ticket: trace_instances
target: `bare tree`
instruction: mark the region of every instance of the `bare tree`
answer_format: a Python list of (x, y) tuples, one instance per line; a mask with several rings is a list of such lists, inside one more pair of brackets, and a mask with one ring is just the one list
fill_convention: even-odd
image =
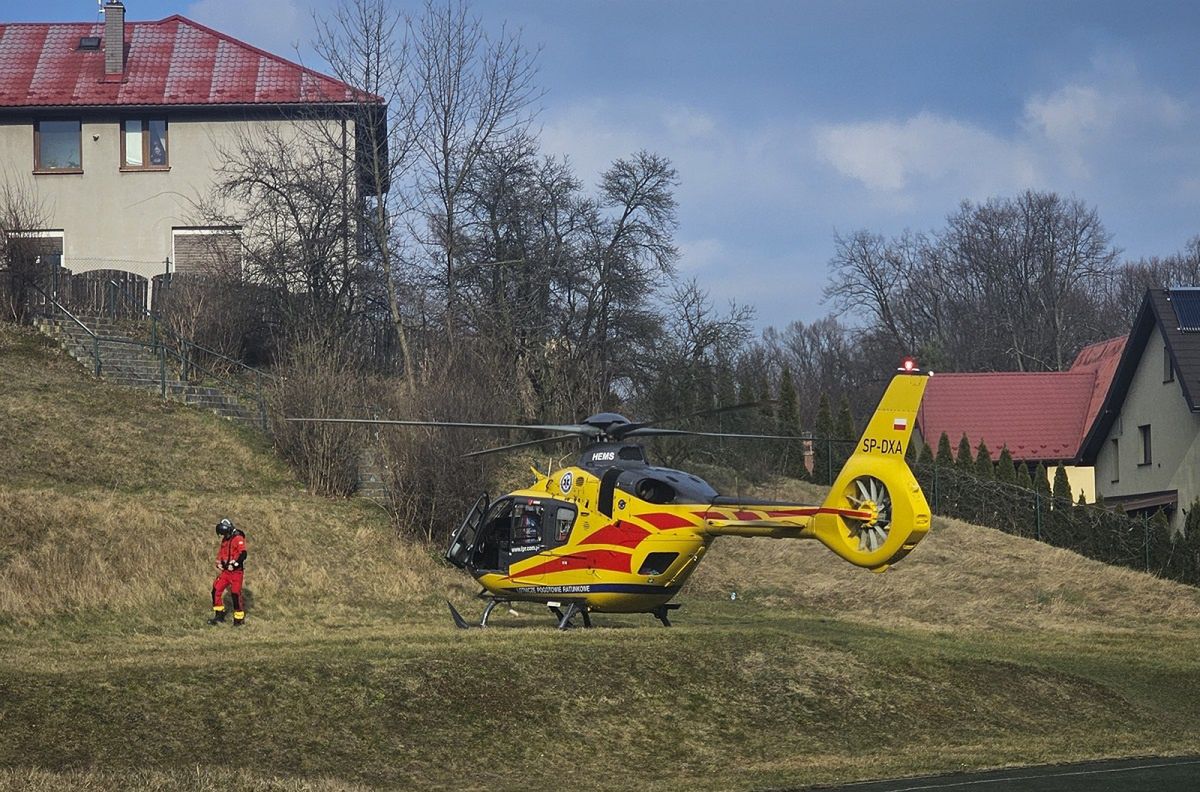
[(198, 204), (199, 215), (206, 224), (241, 226), (246, 280), (263, 288), (273, 301), (271, 313), (280, 318), (287, 332), (317, 325), (332, 333), (347, 332), (356, 317), (366, 310), (366, 296), (379, 287), (378, 272), (365, 265), (354, 242), (357, 227), (355, 173), (343, 150), (330, 145), (313, 129), (325, 126), (339, 128), (339, 119), (298, 117), (287, 122), (246, 126), (233, 142), (221, 148), (222, 165), (218, 168), (212, 194)]
[(972, 296), (977, 315), (986, 318), (993, 346), (1007, 345), (1003, 352), (1018, 370), (1063, 370), (1080, 347), (1093, 339), (1095, 315), (1105, 278), (1119, 256), (1094, 209), (1075, 199), (1064, 199), (1056, 194), (1027, 191), (1013, 200), (992, 200), (977, 206), (964, 202), (959, 212), (949, 218), (949, 225), (941, 240), (959, 284)]
[(536, 72), (534, 54), (524, 47), (519, 36), (504, 29), (490, 39), (464, 2), (451, 2), (443, 5), (427, 0), (414, 37), (415, 66), (411, 91), (417, 98), (416, 118), (419, 130), (416, 143), (422, 162), (414, 187), (422, 208), (415, 236), (441, 264), (439, 280), (445, 294), (444, 324), (448, 341), (453, 342), (459, 310), (457, 291), (463, 244), (461, 221), (464, 191), (482, 156), (509, 141), (519, 142), (533, 117), (532, 106), (539, 94), (533, 82)]
[(525, 416), (571, 415), (578, 403), (575, 397), (578, 375), (567, 362), (573, 351), (560, 329), (574, 320), (563, 304), (563, 272), (574, 266), (586, 202), (580, 195), (581, 186), (564, 161), (541, 157), (532, 138), (486, 151), (464, 193), (463, 262), (458, 275), (464, 325), (504, 368), (506, 378), (519, 394)]
[(1200, 286), (1200, 235), (1189, 240), (1182, 251), (1162, 257), (1152, 257), (1124, 263), (1110, 275), (1103, 314), (1108, 321), (1105, 330), (1109, 336), (1126, 333), (1132, 324), (1146, 290), (1152, 288), (1189, 287)]
[[(926, 237), (906, 232), (894, 240), (888, 241), (881, 236), (863, 230), (844, 237), (835, 233), (835, 253), (830, 262), (830, 283), (824, 290), (825, 297), (833, 302), (839, 311), (865, 314), (873, 324), (885, 330), (900, 346), (915, 349), (921, 334), (937, 327), (939, 315), (937, 293), (924, 290), (933, 273), (931, 265), (935, 259)], [(915, 305), (910, 302), (920, 291), (922, 299), (934, 296), (934, 302)]]
[(590, 218), (583, 254), (584, 273), (580, 338), (605, 383), (629, 378), (627, 363), (635, 358), (637, 340), (656, 333), (657, 317), (647, 310), (649, 297), (672, 278), (677, 254), (672, 235), (676, 224), (674, 189), (679, 179), (668, 158), (642, 150), (630, 158), (617, 160), (603, 175), (598, 202)]
[[(419, 87), (412, 58), (411, 21), (387, 0), (345, 0), (332, 7), (327, 18), (318, 18), (317, 53), (326, 61), (335, 77), (357, 89), (356, 106), (352, 112), (354, 158), (357, 169), (355, 219), (365, 258), (375, 260), (386, 288), (386, 307), (398, 340), (407, 388), (415, 387), (418, 374), (405, 307), (410, 302), (399, 279), (403, 241), (400, 233), (408, 213), (414, 209), (414, 198), (408, 191), (392, 188), (409, 180), (421, 127), (418, 119)], [(350, 146), (346, 140), (333, 138), (326, 143), (345, 151)]]
[(1101, 315), (1104, 297), (1118, 254), (1093, 207), (1054, 194), (1028, 191), (1013, 199), (992, 199), (982, 204), (963, 203), (948, 219), (946, 227), (930, 236), (906, 234), (890, 241), (864, 231), (838, 239), (826, 295), (840, 310), (855, 312), (879, 339), (889, 339), (894, 349), (919, 353), (934, 365), (963, 370), (986, 369), (1059, 370), (1069, 365), (1078, 348), (1104, 335), (1107, 324)]
[(34, 186), (26, 180), (8, 174), (0, 184), (0, 295), (5, 300), (4, 313), (15, 322), (23, 322), (27, 320), (31, 304), (36, 298), (36, 287), (45, 284), (50, 267), (44, 257), (50, 252), (44, 241), (29, 233), (45, 226), (46, 210), (44, 204), (37, 196)]

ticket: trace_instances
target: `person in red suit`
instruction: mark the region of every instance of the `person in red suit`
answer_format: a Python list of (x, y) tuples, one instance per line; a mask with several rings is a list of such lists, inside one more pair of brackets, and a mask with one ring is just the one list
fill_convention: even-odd
[(220, 571), (212, 586), (212, 605), (214, 613), (207, 623), (214, 625), (224, 622), (226, 614), (223, 599), (224, 592), (227, 588), (231, 591), (233, 606), (234, 626), (244, 625), (245, 615), (242, 602), (242, 592), (245, 562), (247, 555), (247, 546), (244, 533), (235, 527), (230, 519), (224, 518), (216, 526), (216, 533), (222, 539), (217, 557), (216, 568)]

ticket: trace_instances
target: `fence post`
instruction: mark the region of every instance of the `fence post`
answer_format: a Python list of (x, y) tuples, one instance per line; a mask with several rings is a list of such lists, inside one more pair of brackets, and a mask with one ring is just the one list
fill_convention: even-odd
[(932, 465), (933, 471), (933, 498), (934, 502), (933, 507), (933, 511), (940, 513), (940, 497), (939, 474), (939, 470), (940, 466), (935, 463)]
[(1144, 570), (1150, 572), (1150, 520), (1143, 519), (1143, 530)]
[(161, 345), (158, 349), (160, 368), (160, 383), (161, 395), (164, 400), (167, 398), (165, 358), (165, 350)]
[(98, 335), (93, 334), (93, 354), (95, 362), (95, 374), (97, 377), (101, 376), (101, 370), (102, 368), (99, 347), (99, 339)]
[(1039, 493), (1035, 488), (1034, 492), (1035, 502), (1035, 538), (1040, 541), (1042, 540), (1042, 528), (1043, 524), (1042, 507), (1042, 500)]
[(256, 371), (255, 375), (257, 398), (259, 409), (261, 426), (264, 433), (268, 432), (268, 424), (266, 407), (262, 392), (262, 377), (261, 372)]

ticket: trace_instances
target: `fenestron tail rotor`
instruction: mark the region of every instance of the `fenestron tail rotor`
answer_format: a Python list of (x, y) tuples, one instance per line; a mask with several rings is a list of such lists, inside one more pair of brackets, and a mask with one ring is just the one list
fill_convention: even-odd
[(865, 520), (847, 519), (847, 524), (851, 532), (858, 540), (858, 549), (863, 552), (873, 552), (883, 545), (889, 533), (892, 517), (892, 507), (891, 496), (884, 482), (874, 476), (864, 475), (853, 479), (847, 498), (856, 510), (873, 513), (873, 517)]

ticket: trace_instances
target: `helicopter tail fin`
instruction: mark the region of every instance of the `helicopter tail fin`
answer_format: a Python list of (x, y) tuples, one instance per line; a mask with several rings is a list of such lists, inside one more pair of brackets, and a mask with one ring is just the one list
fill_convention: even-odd
[(844, 559), (856, 565), (880, 572), (908, 554), (930, 529), (931, 511), (922, 491), (905, 458), (917, 414), (929, 375), (915, 370), (901, 370), (890, 383), (853, 452), (834, 481), (828, 497), (810, 527), (811, 534)]

